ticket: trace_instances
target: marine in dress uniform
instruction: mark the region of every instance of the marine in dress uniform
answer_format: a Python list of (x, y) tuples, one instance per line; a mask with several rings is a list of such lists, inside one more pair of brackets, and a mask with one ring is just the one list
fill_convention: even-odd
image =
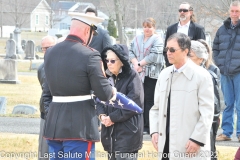
[(99, 135), (94, 101), (91, 95), (94, 91), (94, 95), (104, 102), (116, 96), (116, 89), (112, 87), (104, 75), (102, 68), (103, 68), (100, 53), (97, 51), (87, 46), (91, 41), (92, 36), (96, 29), (95, 25), (103, 20), (97, 17), (93, 17), (85, 14), (77, 13), (71, 13), (72, 21), (70, 33), (64, 41), (47, 50), (45, 57), (45, 68), (46, 80), (43, 86), (44, 90), (43, 96), (45, 109), (47, 114), (46, 120), (44, 137), (47, 139), (49, 147), (49, 156), (51, 160), (68, 159), (66, 160), (75, 159), (89, 159), (93, 160), (94, 158), (95, 142), (99, 141)]

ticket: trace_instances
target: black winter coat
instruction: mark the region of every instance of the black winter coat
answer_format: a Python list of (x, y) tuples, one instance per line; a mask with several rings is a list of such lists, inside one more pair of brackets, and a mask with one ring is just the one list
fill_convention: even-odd
[[(44, 67), (44, 63), (43, 63), (39, 66), (37, 74), (38, 75), (38, 79), (42, 89), (43, 89), (43, 86), (42, 86), (44, 82), (45, 74)], [(45, 117), (44, 103), (43, 102), (42, 93), (41, 95), (39, 104), (40, 106), (39, 110), (40, 108), (40, 114), (42, 115), (40, 115), (43, 120)]]
[(220, 70), (221, 74), (229, 76), (232, 76), (237, 74), (240, 73), (240, 20), (234, 29), (231, 29), (230, 24), (231, 24), (231, 20), (229, 17), (228, 19), (224, 21), (224, 23), (218, 30), (215, 37), (213, 44), (213, 58), (216, 64)]
[[(191, 40), (206, 39), (205, 35), (205, 31), (204, 27), (203, 27), (200, 25), (191, 21), (189, 26), (188, 35)], [(172, 25), (167, 28), (166, 34), (164, 47), (166, 47), (167, 43), (167, 40), (172, 34), (177, 33), (178, 28), (178, 24), (180, 23), (176, 23)], [(171, 65), (168, 60), (167, 57), (167, 55), (165, 51), (163, 53), (165, 58), (166, 66), (170, 66)]]
[[(102, 125), (101, 136), (101, 141), (103, 145), (105, 151), (114, 152), (119, 151), (120, 153), (129, 152), (133, 152), (137, 151), (142, 148), (143, 132), (143, 114), (138, 114), (132, 111), (115, 108), (109, 106), (105, 106), (105, 105), (101, 103), (97, 103), (97, 115), (104, 114), (110, 117), (111, 121), (115, 124), (109, 127)], [(117, 55), (124, 65), (123, 64), (122, 72), (117, 75), (119, 76), (111, 75), (115, 82), (115, 86), (118, 92), (120, 92), (124, 94), (131, 99), (136, 103), (142, 108), (143, 108), (144, 95), (142, 83), (138, 74), (135, 70), (131, 69), (130, 66), (128, 56), (128, 51), (123, 51), (120, 45), (115, 45), (112, 47), (108, 47), (103, 50), (102, 56), (104, 56), (104, 53), (109, 49), (113, 50)], [(106, 63), (104, 66), (106, 67)]]

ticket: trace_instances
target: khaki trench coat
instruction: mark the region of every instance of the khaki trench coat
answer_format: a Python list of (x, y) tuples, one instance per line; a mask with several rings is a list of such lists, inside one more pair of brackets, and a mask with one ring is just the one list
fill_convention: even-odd
[[(188, 159), (201, 160), (210, 160), (211, 155), (210, 148), (210, 132), (214, 111), (214, 97), (212, 80), (210, 75), (206, 69), (196, 65), (190, 60), (188, 60), (185, 68), (179, 73), (177, 72), (173, 73), (173, 66), (168, 67), (161, 72), (157, 82), (155, 90), (154, 105), (150, 111), (150, 133), (159, 132), (158, 145), (158, 155), (160, 160), (164, 148), (166, 136), (167, 105), (170, 88), (171, 85), (170, 110), (170, 123), (169, 144), (170, 160)], [(186, 150), (185, 146), (190, 138), (204, 144), (204, 147), (200, 147), (200, 151), (195, 158), (190, 158), (185, 154)]]

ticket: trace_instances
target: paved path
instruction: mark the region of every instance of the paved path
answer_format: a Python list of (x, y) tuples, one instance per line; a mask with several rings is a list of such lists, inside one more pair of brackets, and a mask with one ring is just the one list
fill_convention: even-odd
[[(12, 117), (0, 117), (0, 132), (14, 133), (27, 134), (39, 134), (40, 118), (30, 118)], [(238, 140), (235, 135), (235, 133), (234, 133), (232, 141), (227, 141), (217, 142), (216, 145), (221, 146), (231, 146), (238, 147), (240, 146), (240, 142), (238, 142)], [(149, 135), (144, 135), (144, 141), (150, 141), (151, 139)], [(222, 131), (220, 128), (218, 131), (219, 135)]]

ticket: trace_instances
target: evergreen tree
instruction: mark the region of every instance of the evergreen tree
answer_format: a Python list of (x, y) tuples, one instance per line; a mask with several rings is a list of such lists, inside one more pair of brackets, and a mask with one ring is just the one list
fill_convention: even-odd
[(114, 20), (111, 18), (110, 18), (108, 23), (108, 27), (107, 28), (109, 32), (109, 35), (115, 38), (117, 38), (117, 29), (114, 23)]

